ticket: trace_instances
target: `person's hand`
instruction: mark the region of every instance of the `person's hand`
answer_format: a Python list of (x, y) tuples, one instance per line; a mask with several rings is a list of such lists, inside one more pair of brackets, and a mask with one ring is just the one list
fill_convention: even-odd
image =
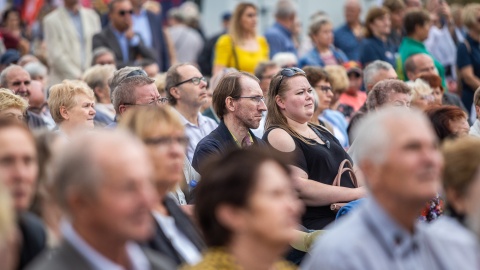
[(446, 1), (442, 1), (438, 8), (438, 13), (440, 16), (445, 18), (449, 20), (450, 22), (451, 16), (451, 11), (449, 6), (447, 2)]
[(129, 40), (130, 40), (134, 37), (135, 33), (134, 34), (133, 28), (131, 25), (128, 30), (125, 33), (126, 38)]

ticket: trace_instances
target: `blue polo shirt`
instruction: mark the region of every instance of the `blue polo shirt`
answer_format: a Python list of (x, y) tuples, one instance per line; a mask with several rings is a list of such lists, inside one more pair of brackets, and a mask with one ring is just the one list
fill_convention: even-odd
[(360, 62), (364, 68), (367, 64), (376, 60), (381, 60), (389, 63), (395, 67), (396, 63), (395, 51), (395, 47), (387, 41), (388, 42), (384, 42), (376, 37), (370, 37), (372, 38), (367, 38), (362, 41), (360, 52)]
[(291, 32), (279, 23), (276, 23), (270, 27), (265, 33), (265, 37), (269, 45), (270, 53), (270, 59), (277, 53), (282, 52), (290, 52), (297, 55), (297, 51), (294, 45)]
[[(480, 78), (480, 43), (474, 40), (467, 34), (465, 41), (458, 45), (457, 56), (457, 66), (460, 71), (463, 67), (472, 66), (473, 72), (476, 77)], [(462, 80), (462, 101), (467, 109), (470, 109), (473, 103), (473, 98), (475, 90), (470, 87)], [(469, 45), (469, 50), (466, 45), (467, 41)]]
[(361, 40), (357, 39), (353, 32), (347, 24), (345, 24), (337, 29), (334, 33), (334, 45), (345, 53), (349, 60), (359, 61), (360, 55), (360, 45)]

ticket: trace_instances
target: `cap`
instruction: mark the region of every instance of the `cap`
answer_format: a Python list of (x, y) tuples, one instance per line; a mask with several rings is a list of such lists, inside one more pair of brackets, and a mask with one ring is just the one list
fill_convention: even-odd
[(360, 75), (364, 74), (363, 73), (361, 65), (358, 62), (354, 61), (347, 61), (349, 62), (345, 62), (343, 65), (347, 72), (347, 74), (353, 73), (354, 72)]
[(17, 63), (20, 58), (20, 55), (18, 51), (13, 49), (8, 49), (0, 58), (0, 64), (5, 65), (9, 65), (13, 63)]

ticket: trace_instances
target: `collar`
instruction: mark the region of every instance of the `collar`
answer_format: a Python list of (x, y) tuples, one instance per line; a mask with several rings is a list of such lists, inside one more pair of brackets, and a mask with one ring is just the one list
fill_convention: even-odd
[(65, 10), (69, 15), (73, 17), (76, 16), (80, 16), (81, 8), (81, 6), (79, 6), (76, 13), (69, 9), (65, 7), (64, 8)]
[(204, 116), (199, 112), (197, 112), (198, 122), (198, 126), (190, 122), (175, 108), (173, 109), (178, 113), (180, 120), (182, 124), (182, 125), (186, 125), (194, 127), (198, 127), (197, 128), (204, 125), (206, 122), (207, 121), (205, 116)]
[(405, 44), (406, 43), (410, 43), (412, 45), (416, 45), (422, 48), (426, 48), (425, 47), (424, 43), (421, 42), (409, 37), (404, 37)]
[(143, 8), (141, 8), (139, 13), (138, 15), (134, 13), (133, 15), (132, 13), (132, 16), (139, 17), (146, 17), (147, 15), (147, 11)]
[(110, 24), (109, 26), (113, 33), (117, 38), (124, 38), (125, 36), (125, 34), (120, 32)]
[(290, 31), (285, 27), (279, 23), (277, 22), (275, 22), (274, 27), (276, 28), (288, 36), (291, 37), (292, 35), (291, 31)]
[(366, 222), (372, 234), (376, 236), (386, 251), (392, 257), (403, 257), (409, 253), (414, 252), (418, 249), (421, 227), (418, 221), (415, 226), (413, 235), (399, 225), (383, 208), (373, 197), (364, 202), (367, 210), (365, 216)]
[[(104, 269), (119, 270), (124, 270), (123, 267), (113, 262), (101, 254), (93, 248), (78, 235), (71, 224), (67, 221), (63, 221), (61, 225), (62, 233), (66, 241), (90, 263), (93, 267), (93, 269), (100, 270)], [(141, 249), (136, 243), (132, 242), (127, 242), (125, 247), (130, 261), (132, 265), (131, 269), (135, 270), (150, 269), (150, 264), (147, 258)]]

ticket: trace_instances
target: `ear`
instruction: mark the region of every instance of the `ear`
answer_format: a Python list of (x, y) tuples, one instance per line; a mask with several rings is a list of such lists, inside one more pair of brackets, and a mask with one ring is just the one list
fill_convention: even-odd
[(180, 99), (180, 94), (179, 94), (180, 92), (178, 88), (177, 87), (173, 87), (169, 89), (169, 92), (171, 95), (172, 96), (177, 100)]
[(127, 110), (127, 106), (125, 105), (120, 105), (119, 108), (120, 115), (122, 115)]
[(82, 215), (87, 215), (90, 213), (88, 205), (93, 205), (90, 197), (87, 198), (85, 195), (77, 191), (71, 191), (65, 196), (67, 196), (66, 201), (67, 206), (70, 212), (78, 213), (82, 219)]
[(414, 81), (415, 75), (413, 72), (409, 71), (406, 72), (407, 77), (410, 81)]
[(64, 106), (60, 106), (60, 113), (63, 119), (65, 120), (69, 120), (69, 114), (67, 108)]
[(285, 105), (283, 99), (278, 95), (275, 96), (275, 101), (277, 105), (281, 110), (285, 110)]
[(448, 187), (445, 191), (446, 197), (448, 202), (458, 214), (465, 214), (467, 209), (466, 201), (465, 201), (464, 197), (459, 194), (454, 190)]
[(365, 183), (369, 186), (375, 186), (375, 179), (378, 179), (375, 175), (377, 172), (374, 165), (371, 160), (366, 159), (368, 160), (364, 160), (358, 164), (358, 168), (360, 169), (364, 177)]
[(235, 107), (234, 99), (230, 96), (225, 99), (225, 105), (228, 111), (230, 112), (234, 112), (236, 109), (236, 105)]
[[(97, 86), (98, 87), (96, 87), (93, 89), (96, 96), (98, 96), (98, 99), (103, 99), (105, 96), (104, 92), (102, 88)], [(96, 100), (99, 101), (101, 100)]]
[(479, 105), (475, 105), (475, 112), (476, 110), (477, 119), (480, 119), (480, 106)]
[(229, 205), (220, 205), (216, 210), (216, 216), (220, 224), (233, 231), (238, 232), (243, 231), (246, 226), (247, 219), (244, 216), (243, 210)]

